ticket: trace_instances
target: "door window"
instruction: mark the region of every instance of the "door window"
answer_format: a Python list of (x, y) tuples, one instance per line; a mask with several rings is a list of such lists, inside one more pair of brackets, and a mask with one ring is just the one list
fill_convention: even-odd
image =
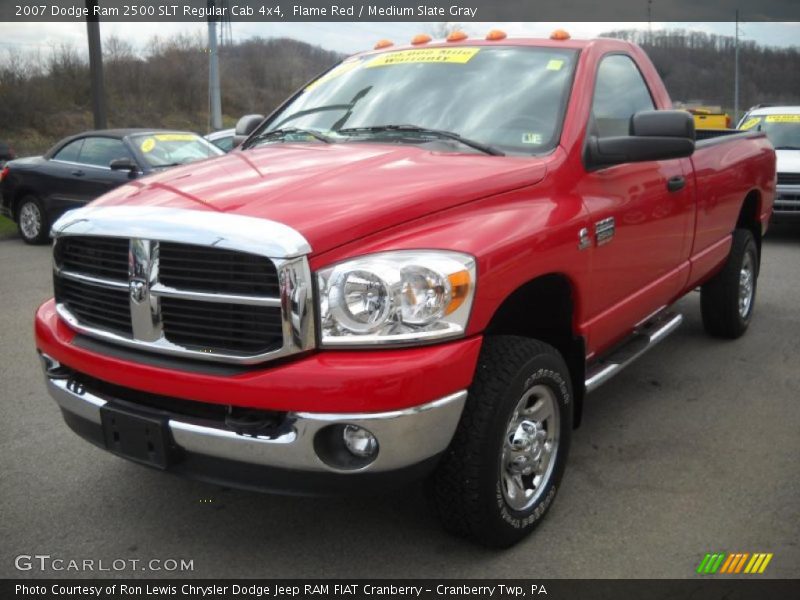
[(624, 136), (629, 135), (630, 118), (635, 112), (656, 109), (649, 90), (637, 66), (628, 55), (611, 55), (602, 59), (598, 70), (592, 109), (594, 132), (598, 137)]
[(130, 153), (121, 140), (102, 137), (92, 137), (86, 138), (80, 153), (79, 162), (89, 165), (109, 168), (110, 161), (121, 158), (132, 158)]
[(79, 155), (85, 139), (80, 139), (69, 143), (63, 147), (53, 156), (53, 160), (73, 162), (78, 162)]

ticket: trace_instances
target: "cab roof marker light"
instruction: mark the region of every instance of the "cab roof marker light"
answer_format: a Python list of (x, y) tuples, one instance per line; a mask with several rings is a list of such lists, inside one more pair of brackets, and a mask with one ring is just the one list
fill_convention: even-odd
[(414, 36), (411, 41), (411, 45), (419, 45), (428, 43), (432, 40), (431, 36), (427, 34), (422, 33)]
[(455, 42), (462, 41), (468, 38), (468, 35), (464, 31), (458, 30), (452, 32), (447, 36), (446, 41), (449, 42)]
[(381, 39), (375, 44), (374, 49), (377, 50), (393, 46), (395, 44), (391, 41), (386, 39)]
[(562, 29), (557, 29), (550, 34), (550, 39), (557, 40), (561, 41), (570, 39), (570, 34), (566, 31)]
[(488, 32), (485, 39), (489, 41), (497, 41), (505, 39), (507, 35), (503, 30), (493, 29)]

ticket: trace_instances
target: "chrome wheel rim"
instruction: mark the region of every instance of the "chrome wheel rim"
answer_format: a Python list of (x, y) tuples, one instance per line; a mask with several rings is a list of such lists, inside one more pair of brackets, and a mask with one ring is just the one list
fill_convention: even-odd
[(500, 486), (506, 503), (514, 510), (524, 511), (532, 507), (538, 500), (551, 477), (554, 468), (559, 439), (559, 415), (555, 393), (547, 386), (537, 384), (523, 394), (506, 426), (500, 462)]
[(741, 267), (739, 279), (739, 296), (738, 303), (740, 316), (746, 319), (751, 310), (754, 293), (755, 274), (754, 262), (751, 253), (746, 253)]
[(27, 202), (20, 209), (19, 223), (20, 229), (24, 236), (28, 239), (34, 239), (39, 235), (41, 228), (41, 214), (38, 207), (33, 203)]

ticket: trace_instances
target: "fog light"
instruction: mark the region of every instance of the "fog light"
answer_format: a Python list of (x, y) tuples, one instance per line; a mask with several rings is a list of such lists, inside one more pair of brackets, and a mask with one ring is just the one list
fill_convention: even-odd
[(363, 458), (371, 457), (377, 452), (378, 446), (377, 440), (373, 434), (366, 429), (353, 425), (345, 425), (343, 432), (343, 438), (345, 445), (349, 452), (358, 457)]

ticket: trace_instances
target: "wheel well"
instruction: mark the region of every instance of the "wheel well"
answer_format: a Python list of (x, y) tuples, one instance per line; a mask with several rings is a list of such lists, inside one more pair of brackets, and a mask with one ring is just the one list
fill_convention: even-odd
[(558, 274), (549, 274), (535, 279), (521, 286), (505, 299), (493, 316), (486, 330), (486, 335), (514, 335), (537, 339), (552, 345), (562, 354), (569, 369), (572, 383), (574, 400), (574, 424), (576, 428), (580, 423), (585, 385), (585, 344), (583, 338), (575, 335), (573, 331), (574, 297), (571, 284), (565, 276)]
[(737, 229), (741, 228), (749, 230), (753, 235), (759, 251), (760, 256), (762, 236), (762, 229), (760, 219), (760, 194), (756, 191), (751, 191), (744, 199), (736, 224)]

